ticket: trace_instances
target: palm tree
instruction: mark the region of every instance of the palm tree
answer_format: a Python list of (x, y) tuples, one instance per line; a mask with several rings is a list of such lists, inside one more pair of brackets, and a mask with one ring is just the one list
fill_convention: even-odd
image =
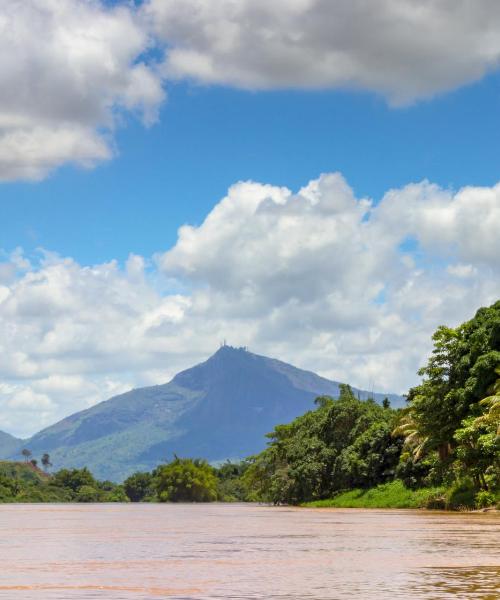
[(419, 429), (419, 425), (412, 412), (411, 413), (411, 408), (407, 408), (401, 417), (398, 424), (391, 434), (395, 437), (401, 436), (404, 437), (404, 446), (410, 450), (415, 460), (419, 460), (426, 449), (429, 441), (429, 436), (423, 436)]
[(474, 424), (479, 425), (489, 425), (496, 428), (497, 435), (500, 435), (500, 365), (495, 371), (499, 376), (495, 383), (491, 386), (490, 390), (492, 394), (489, 396), (481, 400), (479, 404), (488, 408), (486, 413), (475, 419)]

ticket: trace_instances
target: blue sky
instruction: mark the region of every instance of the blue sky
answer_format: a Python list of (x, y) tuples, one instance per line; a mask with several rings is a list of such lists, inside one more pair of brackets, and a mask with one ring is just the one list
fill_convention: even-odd
[(500, 296), (500, 5), (490, 0), (466, 0), (458, 3), (366, 0), (145, 0), (141, 2), (6, 0), (0, 4), (0, 56), (10, 58), (0, 63), (0, 429), (25, 437), (67, 415), (133, 387), (160, 383), (213, 353), (223, 339), (363, 389), (404, 393), (419, 380), (416, 373), (432, 349), (431, 334), (440, 324), (457, 325)]
[(168, 85), (168, 100), (162, 108), (159, 122), (147, 129), (131, 116), (116, 137), (117, 157), (91, 170), (72, 167), (62, 168), (43, 181), (2, 184), (1, 235), (3, 249), (11, 250), (20, 244), (28, 253), (38, 246), (68, 255), (86, 264), (114, 259), (125, 260), (131, 251), (148, 256), (175, 243), (177, 228), (184, 223), (199, 224), (232, 183), (243, 179), (288, 186), (294, 191), (323, 172), (341, 171), (358, 195), (379, 199), (388, 189), (427, 179), (444, 187), (458, 188), (465, 185), (493, 185), (500, 174), (500, 76), (495, 73), (480, 82), (407, 107), (392, 108), (379, 96), (366, 92), (326, 91), (277, 91), (260, 93), (189, 84)]

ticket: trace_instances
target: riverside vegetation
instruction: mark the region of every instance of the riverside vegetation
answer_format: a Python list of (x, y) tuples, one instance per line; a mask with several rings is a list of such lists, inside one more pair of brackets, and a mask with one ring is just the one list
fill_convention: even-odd
[(440, 327), (433, 336), (434, 350), (426, 365), (418, 372), (423, 381), (409, 391), (405, 409), (393, 410), (388, 400), (379, 405), (374, 400), (359, 400), (348, 385), (342, 385), (337, 399), (323, 396), (316, 399), (314, 409), (286, 424), (276, 426), (264, 451), (239, 463), (226, 463), (215, 467), (200, 459), (177, 458), (149, 472), (139, 472), (127, 478), (122, 485), (95, 479), (87, 469), (64, 469), (50, 475), (31, 463), (0, 463), (0, 501), (77, 501), (82, 502), (139, 501), (260, 501), (278, 504), (305, 504), (310, 506), (469, 509), (498, 505), (500, 481), (500, 305), (500, 301), (487, 308), (481, 308), (472, 319), (456, 328)]

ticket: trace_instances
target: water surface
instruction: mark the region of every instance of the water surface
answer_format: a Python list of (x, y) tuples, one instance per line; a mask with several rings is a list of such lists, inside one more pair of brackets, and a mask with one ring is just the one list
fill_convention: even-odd
[(500, 583), (500, 517), (492, 513), (457, 514), (414, 511), (281, 508), (236, 504), (186, 505), (102, 505), (0, 505), (0, 598), (12, 600), (70, 600), (79, 599), (134, 600), (166, 598), (189, 599), (210, 599), (323, 600), (351, 598), (360, 599), (498, 599)]

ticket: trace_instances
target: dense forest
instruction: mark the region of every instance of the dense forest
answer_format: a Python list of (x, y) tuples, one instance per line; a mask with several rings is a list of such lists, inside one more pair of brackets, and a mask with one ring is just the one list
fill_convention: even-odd
[(261, 453), (237, 464), (227, 463), (215, 467), (200, 459), (175, 458), (170, 462), (159, 466), (150, 473), (136, 473), (119, 485), (106, 481), (97, 481), (87, 469), (63, 469), (51, 475), (29, 462), (29, 450), (25, 455), (26, 463), (0, 463), (0, 502), (47, 501), (107, 502), (114, 501), (150, 502), (209, 501), (258, 501), (279, 504), (310, 504), (321, 506), (379, 506), (469, 509), (498, 505), (500, 481), (500, 301), (488, 308), (481, 308), (472, 319), (456, 328), (440, 327), (433, 336), (434, 349), (427, 363), (419, 372), (421, 383), (409, 391), (405, 409), (393, 410), (387, 400), (381, 406), (372, 400), (359, 400), (348, 385), (341, 386), (339, 398), (318, 397), (314, 409), (287, 424), (279, 425), (270, 433), (268, 447)]
[[(356, 399), (346, 385), (338, 399), (318, 398), (316, 409), (286, 425), (276, 427), (267, 450), (252, 458), (244, 477), (254, 497), (274, 502), (299, 503), (324, 500), (319, 505), (340, 505), (348, 498), (353, 506), (364, 497), (368, 506), (377, 495), (364, 492), (378, 485), (381, 503), (388, 497), (395, 506), (404, 497), (408, 506), (420, 505), (438, 508), (484, 507), (498, 503), (500, 477), (500, 301), (488, 308), (481, 308), (471, 320), (454, 329), (442, 326), (433, 334), (434, 349), (426, 365), (418, 372), (423, 381), (408, 392), (406, 408), (396, 411)], [(340, 493), (354, 489), (358, 492), (345, 495)]]

